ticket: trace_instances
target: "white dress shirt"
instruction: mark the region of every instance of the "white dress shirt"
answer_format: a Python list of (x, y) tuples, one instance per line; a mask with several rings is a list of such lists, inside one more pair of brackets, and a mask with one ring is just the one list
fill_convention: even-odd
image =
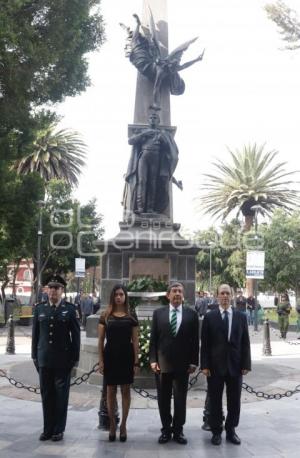
[(182, 305), (179, 305), (177, 308), (173, 307), (170, 303), (169, 308), (169, 320), (170, 324), (171, 322), (172, 313), (174, 309), (177, 310), (176, 313), (177, 320), (176, 331), (176, 335), (177, 333), (182, 321)]
[[(228, 335), (228, 341), (230, 340), (232, 324), (233, 311), (231, 306), (228, 306), (230, 307), (226, 310), (228, 313), (228, 320), (229, 324)], [(224, 318), (224, 313), (225, 311), (220, 305), (219, 308), (221, 315), (222, 321)]]

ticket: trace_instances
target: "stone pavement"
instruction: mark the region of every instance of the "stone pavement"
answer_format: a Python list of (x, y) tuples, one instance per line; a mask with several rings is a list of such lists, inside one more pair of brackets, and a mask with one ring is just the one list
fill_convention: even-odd
[[(160, 426), (160, 422), (156, 402), (145, 399), (133, 392), (133, 400), (128, 423), (128, 441), (124, 443), (108, 443), (108, 432), (97, 430), (100, 387), (86, 384), (71, 389), (70, 403), (66, 433), (64, 441), (59, 443), (48, 442), (42, 443), (37, 440), (42, 428), (42, 414), (39, 396), (11, 386), (5, 378), (0, 378), (0, 399), (1, 405), (0, 428), (0, 458), (57, 457), (79, 457), (144, 458), (227, 457), (290, 458), (299, 457), (300, 435), (300, 393), (280, 400), (264, 400), (242, 390), (242, 412), (238, 433), (242, 440), (242, 446), (235, 446), (223, 440), (221, 447), (215, 447), (210, 444), (210, 433), (200, 430), (205, 394), (203, 390), (193, 389), (189, 392), (187, 417), (185, 433), (189, 440), (187, 447), (171, 442), (163, 446), (157, 443)], [(262, 357), (261, 332), (257, 333), (251, 331), (253, 370), (245, 379), (248, 384), (269, 393), (276, 393), (295, 388), (300, 382), (300, 345), (291, 345), (278, 339), (278, 331), (272, 331), (272, 357)], [(6, 336), (2, 328), (0, 334), (0, 369), (4, 369), (8, 374), (25, 383), (37, 384), (36, 373), (30, 359), (30, 328), (16, 328), (16, 355), (5, 355)], [(295, 334), (291, 332), (288, 336), (292, 343), (297, 343)]]

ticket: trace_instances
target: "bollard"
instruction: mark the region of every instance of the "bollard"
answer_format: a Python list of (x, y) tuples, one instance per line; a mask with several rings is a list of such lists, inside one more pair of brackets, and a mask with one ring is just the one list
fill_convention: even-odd
[(8, 330), (7, 339), (6, 354), (15, 354), (15, 348), (14, 329), (14, 324), (13, 317), (14, 316), (10, 315), (8, 321)]
[(270, 335), (270, 326), (269, 321), (270, 320), (266, 319), (263, 326), (263, 355), (268, 356), (272, 356), (271, 348)]
[[(100, 405), (98, 413), (99, 421), (98, 429), (105, 430), (109, 430), (109, 419), (107, 407), (107, 386), (105, 378), (103, 377), (102, 393), (101, 394)], [(116, 399), (115, 414), (116, 420), (116, 424), (118, 424), (120, 420), (119, 417), (118, 407), (118, 403)]]

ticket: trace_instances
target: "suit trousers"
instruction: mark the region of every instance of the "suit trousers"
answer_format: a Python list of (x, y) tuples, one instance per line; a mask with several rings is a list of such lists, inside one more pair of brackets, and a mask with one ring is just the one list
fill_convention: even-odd
[(70, 385), (71, 369), (57, 368), (39, 367), (39, 375), (43, 412), (44, 428), (44, 432), (47, 436), (64, 432), (66, 424), (68, 404)]
[(227, 375), (225, 376), (213, 375), (207, 378), (208, 386), (208, 392), (210, 400), (209, 424), (213, 434), (221, 434), (223, 421), (222, 404), (222, 400), (224, 385), (226, 385), (227, 409), (227, 414), (225, 422), (225, 430), (230, 433), (234, 428), (238, 426), (240, 414), (241, 395), (242, 385), (242, 375), (238, 376), (233, 376)]
[[(156, 374), (156, 380), (158, 400), (158, 404), (162, 427), (161, 431), (170, 434), (172, 431), (174, 435), (182, 433), (186, 418), (186, 402), (188, 385), (189, 375), (186, 371), (182, 373), (164, 373)], [(172, 394), (173, 393), (174, 401), (173, 418), (171, 412), (171, 402)]]

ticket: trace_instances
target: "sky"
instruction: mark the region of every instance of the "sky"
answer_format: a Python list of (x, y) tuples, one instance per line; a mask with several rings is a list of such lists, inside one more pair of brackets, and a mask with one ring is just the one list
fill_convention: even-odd
[[(267, 1), (256, 0), (168, 0), (169, 50), (194, 37), (199, 37), (184, 56), (183, 61), (196, 57), (205, 47), (205, 54), (202, 61), (185, 70), (181, 74), (186, 84), (185, 94), (171, 97), (171, 115), (172, 125), (177, 126), (176, 141), (179, 148), (179, 161), (175, 174), (176, 178), (183, 181), (183, 192), (174, 187), (174, 222), (180, 223), (184, 232), (192, 232), (217, 223), (198, 210), (199, 188), (204, 174), (212, 171), (212, 162), (217, 158), (225, 160), (229, 157), (227, 149), (240, 149), (246, 144), (265, 144), (266, 150), (279, 150), (278, 160), (288, 162), (287, 170), (299, 169), (300, 138), (299, 119), (300, 95), (300, 51), (285, 51), (276, 26), (268, 17), (263, 8)], [(99, 213), (103, 213), (106, 239), (118, 234), (118, 223), (123, 219), (121, 202), (124, 183), (123, 175), (126, 171), (130, 153), (127, 135), (127, 127), (133, 120), (136, 77), (136, 70), (124, 56), (125, 34), (118, 22), (134, 27), (133, 13), (142, 14), (142, 0), (102, 0), (102, 12), (106, 25), (106, 42), (98, 52), (89, 55), (89, 73), (92, 83), (85, 93), (74, 98), (68, 98), (57, 110), (63, 117), (61, 126), (77, 130), (81, 133), (89, 149), (87, 165), (83, 172), (75, 195), (83, 204), (93, 197), (97, 197)], [(285, 0), (288, 5), (298, 10), (300, 16), (299, 0)]]

